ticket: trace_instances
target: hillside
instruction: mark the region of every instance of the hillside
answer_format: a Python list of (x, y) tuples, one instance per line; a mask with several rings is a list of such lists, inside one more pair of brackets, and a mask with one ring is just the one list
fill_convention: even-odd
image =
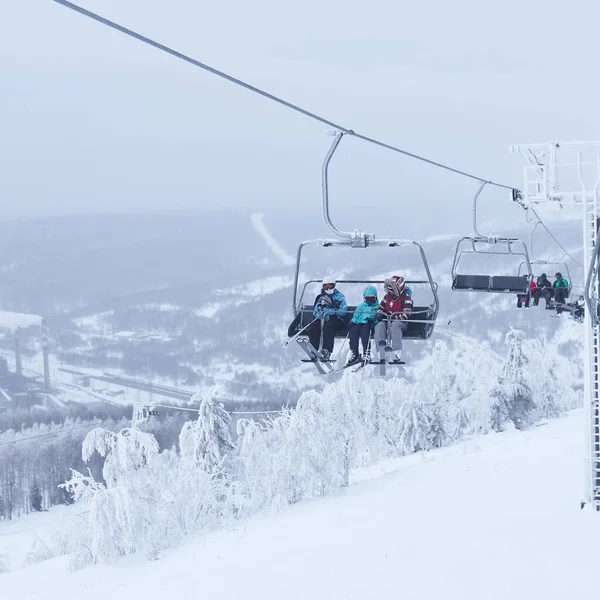
[[(317, 215), (280, 212), (262, 214), (213, 210), (189, 214), (176, 213), (63, 218), (0, 223), (0, 308), (46, 316), (50, 327), (53, 379), (60, 378), (59, 366), (120, 374), (190, 390), (205, 390), (216, 384), (222, 385), (228, 398), (284, 404), (304, 390), (321, 384), (313, 366), (300, 363), (303, 353), (293, 345), (282, 349), (291, 315), (295, 250), (302, 240), (330, 236)], [(520, 328), (529, 336), (546, 337), (561, 347), (561, 353), (579, 359), (578, 329), (542, 309), (517, 310), (513, 295), (455, 292), (451, 290), (451, 267), (458, 235), (417, 236), (425, 249), (434, 280), (439, 284), (440, 310), (437, 330), (430, 341), (406, 343), (409, 365), (430, 354), (435, 340), (468, 336), (489, 341), (493, 348), (500, 351), (508, 327)], [(421, 280), (426, 274), (416, 248), (395, 249), (307, 249), (299, 285), (332, 270), (339, 278), (381, 278), (394, 271)], [(465, 272), (516, 272), (520, 258), (502, 259), (464, 257)], [(25, 367), (40, 372), (42, 363), (39, 348), (39, 331), (28, 334)], [(536, 254), (559, 260), (562, 253), (548, 235), (536, 233)], [(561, 241), (577, 260), (578, 226), (568, 223), (561, 227)], [(433, 297), (426, 286), (413, 286), (415, 302), (429, 303)], [(362, 285), (346, 285), (343, 289), (351, 303), (360, 301)], [(574, 285), (583, 285), (582, 274), (569, 259), (570, 274)], [(536, 267), (552, 274), (566, 265)], [(510, 232), (527, 240), (527, 228)], [(309, 286), (305, 299), (311, 303), (315, 289)], [(400, 222), (387, 224), (407, 234)], [(8, 352), (13, 348), (9, 338), (2, 343)]]
[[(116, 564), (97, 566), (66, 574), (66, 556), (0, 574), (0, 587), (3, 599), (59, 600), (67, 587), (72, 594), (84, 594), (88, 600), (110, 598), (117, 600), (140, 596), (152, 600), (168, 596), (193, 597), (288, 599), (396, 598), (481, 600), (542, 598), (549, 600), (592, 597), (596, 588), (596, 541), (600, 533), (598, 514), (580, 508), (582, 411), (575, 411), (564, 418), (544, 423), (529, 430), (486, 435), (446, 448), (391, 461), (354, 473), (354, 485), (328, 498), (310, 500), (284, 509), (281, 513), (237, 523), (233, 529), (193, 539), (150, 564), (141, 555), (119, 560)], [(10, 548), (17, 557), (38, 531), (43, 539), (54, 520), (58, 524), (64, 511), (52, 511), (48, 514), (31, 516), (26, 523), (0, 525), (0, 554)]]

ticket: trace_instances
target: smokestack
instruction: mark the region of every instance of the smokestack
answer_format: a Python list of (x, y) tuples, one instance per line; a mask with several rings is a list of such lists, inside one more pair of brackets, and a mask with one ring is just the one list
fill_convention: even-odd
[(22, 362), (21, 357), (20, 334), (20, 328), (16, 328), (14, 336), (15, 352), (15, 364), (16, 374), (18, 377), (22, 377)]
[(48, 335), (48, 328), (46, 320), (43, 317), (42, 322), (42, 345), (43, 355), (44, 377), (44, 388), (46, 392), (50, 392), (50, 383), (49, 360)]

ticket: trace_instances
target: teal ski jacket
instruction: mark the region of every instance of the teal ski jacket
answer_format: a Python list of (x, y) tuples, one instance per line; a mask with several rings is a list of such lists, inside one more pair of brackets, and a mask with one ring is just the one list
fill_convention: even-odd
[(358, 305), (350, 322), (357, 324), (364, 324), (375, 321), (375, 317), (378, 307), (377, 290), (372, 286), (366, 286), (363, 292), (363, 297), (374, 296), (376, 299), (374, 303), (370, 305), (365, 301)]

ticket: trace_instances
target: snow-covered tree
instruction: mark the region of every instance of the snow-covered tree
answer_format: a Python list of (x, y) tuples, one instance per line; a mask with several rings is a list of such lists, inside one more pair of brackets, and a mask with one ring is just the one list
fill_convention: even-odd
[(530, 388), (525, 377), (525, 370), (527, 361), (523, 349), (523, 332), (511, 328), (506, 336), (505, 341), (508, 350), (506, 360), (503, 366), (497, 383), (491, 391), (491, 412), (492, 428), (498, 431), (502, 429), (507, 420), (512, 421), (516, 428), (520, 429), (530, 424), (535, 406)]
[(469, 343), (461, 343), (455, 363), (456, 372), (455, 391), (455, 405), (450, 407), (450, 429), (452, 439), (458, 439), (466, 433), (487, 433), (490, 428), (492, 419), (491, 410), (491, 391), (499, 375), (501, 364), (499, 358), (494, 355), (487, 341), (479, 343), (475, 340), (469, 340)]
[(430, 366), (422, 377), (417, 389), (421, 398), (422, 410), (427, 416), (429, 431), (428, 435), (430, 446), (435, 447), (442, 447), (450, 437), (446, 429), (454, 429), (449, 418), (457, 404), (454, 385), (456, 377), (456, 363), (455, 358), (451, 357), (449, 348), (445, 342), (437, 340), (433, 349)]
[(202, 466), (209, 472), (214, 473), (223, 469), (228, 458), (234, 447), (230, 430), (231, 417), (223, 407), (223, 405), (217, 402), (213, 394), (208, 394), (201, 397), (197, 420), (192, 422), (186, 422), (181, 431), (179, 440), (182, 458)]
[(526, 374), (528, 384), (532, 391), (539, 416), (543, 418), (550, 418), (558, 416), (562, 411), (574, 408), (577, 404), (574, 391), (575, 384), (572, 361), (558, 354), (556, 344), (550, 343), (545, 339), (536, 339), (527, 341), (526, 345), (529, 362)]
[(431, 447), (430, 434), (431, 434), (430, 421), (417, 394), (413, 393), (401, 406), (399, 410), (400, 429), (399, 446), (403, 454), (408, 454), (422, 450), (427, 450)]
[(82, 456), (87, 462), (95, 452), (106, 458), (102, 472), (104, 483), (96, 481), (91, 474), (85, 475), (73, 470), (71, 479), (61, 486), (72, 493), (75, 501), (84, 503), (84, 518), (88, 539), (82, 544), (81, 551), (88, 552), (90, 560), (108, 559), (145, 549), (152, 556), (155, 552), (157, 543), (164, 532), (155, 530), (160, 523), (155, 516), (160, 507), (153, 489), (157, 471), (155, 463), (158, 456), (158, 445), (154, 437), (135, 429), (126, 429), (116, 433), (98, 427), (89, 433), (83, 443)]

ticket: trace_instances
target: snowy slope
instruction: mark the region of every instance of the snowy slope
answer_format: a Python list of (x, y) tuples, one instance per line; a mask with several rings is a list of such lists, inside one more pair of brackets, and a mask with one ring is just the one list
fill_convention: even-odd
[[(65, 592), (91, 600), (143, 598), (160, 600), (166, 597), (189, 598), (334, 599), (459, 599), (463, 600), (522, 599), (562, 600), (597, 597), (597, 541), (600, 536), (600, 514), (580, 510), (582, 414), (578, 412), (527, 431), (487, 435), (446, 449), (399, 459), (355, 474), (355, 484), (330, 498), (312, 500), (289, 508), (275, 516), (258, 518), (237, 524), (234, 530), (202, 536), (150, 563), (140, 556), (67, 574), (65, 557), (0, 574), (1, 599), (62, 600)], [(15, 535), (0, 525), (0, 552), (16, 543)]]

